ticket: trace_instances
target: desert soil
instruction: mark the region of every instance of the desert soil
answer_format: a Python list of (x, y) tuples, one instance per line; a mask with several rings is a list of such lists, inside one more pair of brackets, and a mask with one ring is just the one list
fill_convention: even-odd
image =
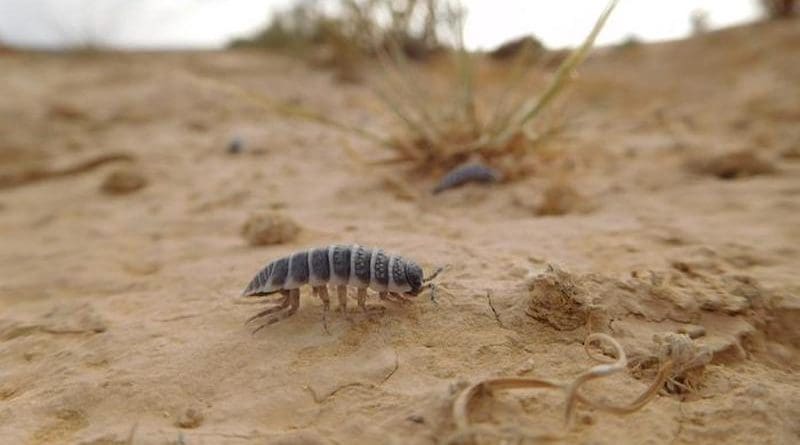
[[(628, 372), (587, 384), (586, 395), (618, 404), (634, 399), (652, 380), (666, 333), (692, 332), (691, 366), (639, 412), (624, 416), (579, 407), (574, 428), (562, 428), (564, 395), (551, 391), (499, 392), (472, 407), (472, 423), (518, 435), (510, 425), (560, 437), (562, 443), (795, 443), (800, 441), (800, 67), (800, 26), (792, 21), (723, 31), (679, 42), (604, 49), (591, 58), (564, 104), (564, 127), (531, 162), (536, 166), (528, 178), (490, 186), (472, 185), (431, 197), (433, 179), (408, 175), (399, 167), (366, 168), (351, 153), (370, 159), (385, 155), (368, 142), (317, 125), (270, 114), (220, 85), (196, 81), (198, 76), (260, 92), (276, 101), (302, 105), (377, 131), (387, 130), (385, 115), (364, 85), (338, 83), (330, 73), (287, 58), (255, 52), (164, 54), (56, 54), (3, 53), (0, 57), (0, 435), (5, 444), (441, 443), (456, 434), (449, 407), (464, 384), (492, 376), (534, 376), (567, 382), (595, 363), (583, 352), (583, 339), (591, 332), (608, 332), (624, 345), (631, 361)], [(334, 242), (378, 246), (417, 260), (426, 270), (449, 265), (439, 279), (438, 305), (423, 295), (408, 305), (386, 305), (384, 312), (331, 314), (328, 333), (323, 329), (321, 303), (305, 289), (298, 314), (253, 334), (243, 322), (261, 306), (241, 302), (238, 294), (264, 263), (293, 251)], [(241, 234), (248, 217), (273, 211), (297, 223), (301, 231), (275, 245), (251, 246)], [(234, 136), (242, 139), (243, 152), (231, 155), (226, 149)], [(482, 443), (501, 443), (497, 436), (482, 435)]]

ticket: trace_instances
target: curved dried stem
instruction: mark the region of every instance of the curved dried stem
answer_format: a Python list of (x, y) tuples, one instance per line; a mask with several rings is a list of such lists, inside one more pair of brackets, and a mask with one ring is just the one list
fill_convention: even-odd
[[(456, 429), (456, 436), (461, 436), (480, 433), (491, 433), (491, 429), (477, 428), (469, 422), (470, 405), (481, 396), (489, 394), (495, 390), (544, 388), (553, 389), (562, 389), (566, 393), (565, 416), (565, 424), (567, 428), (571, 427), (578, 402), (599, 410), (620, 415), (630, 414), (640, 409), (653, 399), (669, 377), (673, 365), (671, 361), (666, 361), (661, 367), (655, 379), (641, 395), (628, 405), (618, 406), (589, 399), (581, 394), (579, 390), (588, 381), (612, 375), (625, 370), (627, 366), (627, 357), (621, 345), (611, 336), (596, 332), (587, 337), (584, 345), (589, 358), (602, 363), (594, 366), (579, 375), (573, 382), (561, 383), (550, 380), (534, 378), (493, 378), (480, 381), (468, 387), (459, 394), (453, 404), (452, 414)], [(594, 343), (603, 343), (612, 348), (614, 359), (595, 354), (588, 347)]]

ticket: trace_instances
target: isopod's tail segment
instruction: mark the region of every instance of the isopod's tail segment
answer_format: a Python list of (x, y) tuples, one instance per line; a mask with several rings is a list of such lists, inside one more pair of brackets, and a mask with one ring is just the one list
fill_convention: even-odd
[(431, 288), (431, 300), (434, 304), (438, 304), (436, 300), (436, 292), (437, 288), (435, 283), (432, 282), (440, 273), (444, 271), (447, 266), (443, 266), (445, 267), (440, 267), (431, 275), (429, 277), (423, 278), (423, 285), (422, 289)]

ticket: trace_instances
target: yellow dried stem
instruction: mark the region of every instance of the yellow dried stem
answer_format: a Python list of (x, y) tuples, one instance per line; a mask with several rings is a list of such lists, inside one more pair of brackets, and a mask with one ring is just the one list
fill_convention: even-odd
[[(582, 403), (593, 408), (619, 415), (630, 414), (640, 409), (653, 399), (667, 379), (673, 366), (671, 361), (664, 362), (661, 367), (656, 378), (644, 392), (628, 405), (618, 406), (588, 399), (579, 392), (581, 387), (588, 381), (616, 374), (627, 368), (627, 358), (622, 347), (614, 338), (602, 333), (595, 333), (588, 336), (584, 344), (589, 358), (604, 363), (592, 367), (578, 376), (575, 380), (569, 383), (560, 383), (550, 380), (534, 378), (493, 378), (483, 380), (468, 387), (460, 393), (454, 402), (452, 410), (453, 419), (457, 429), (456, 436), (463, 436), (472, 432), (489, 433), (493, 430), (482, 428), (478, 430), (469, 421), (470, 405), (478, 398), (495, 390), (540, 388), (561, 389), (566, 392), (565, 423), (568, 429), (571, 425), (577, 403)], [(615, 358), (612, 359), (593, 354), (587, 347), (596, 342), (604, 343), (613, 349)]]

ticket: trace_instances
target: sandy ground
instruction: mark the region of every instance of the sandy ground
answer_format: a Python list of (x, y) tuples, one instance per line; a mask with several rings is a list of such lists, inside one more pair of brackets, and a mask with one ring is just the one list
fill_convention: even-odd
[[(345, 143), (368, 158), (376, 150), (367, 143), (312, 124), (278, 118), (222, 91), (187, 81), (190, 72), (262, 91), (276, 100), (302, 104), (378, 130), (383, 124), (365, 87), (335, 83), (331, 75), (290, 60), (256, 53), (89, 55), (0, 54), (0, 209), (0, 436), (5, 444), (134, 444), (347, 443), (438, 443), (455, 433), (449, 410), (455, 394), (467, 382), (499, 375), (537, 376), (566, 381), (592, 365), (581, 344), (589, 331), (607, 332), (620, 340), (633, 360), (630, 372), (591, 384), (586, 393), (621, 404), (636, 397), (652, 377), (660, 336), (669, 332), (706, 330), (693, 344), (713, 355), (703, 371), (681, 381), (689, 389), (664, 391), (641, 411), (625, 417), (581, 408), (574, 429), (562, 432), (563, 396), (550, 392), (501, 393), (476, 405), (473, 421), (486, 425), (517, 424), (536, 431), (564, 434), (563, 443), (792, 443), (800, 440), (800, 107), (800, 25), (788, 22), (720, 32), (688, 41), (607, 51), (588, 62), (566, 108), (567, 126), (551, 145), (560, 149), (554, 159), (540, 159), (537, 173), (521, 181), (487, 187), (471, 186), (430, 197), (432, 180), (408, 180), (418, 198), (405, 199), (385, 183), (386, 172), (408, 181), (402, 172), (366, 170), (345, 154)], [(287, 253), (310, 246), (352, 242), (377, 246), (415, 259), (427, 270), (445, 264), (438, 305), (423, 297), (408, 306), (387, 306), (383, 314), (331, 314), (329, 335), (322, 328), (320, 302), (304, 291), (299, 313), (254, 335), (243, 324), (259, 307), (238, 303), (237, 296), (260, 266)], [(279, 246), (250, 247), (239, 232), (251, 213), (269, 210), (280, 212), (301, 225), (299, 238)], [(108, 194), (101, 184), (120, 167), (146, 178), (147, 186), (127, 195)], [(561, 215), (540, 215), (546, 188), (564, 183), (578, 191), (571, 201), (555, 200)], [(114, 152), (133, 157), (52, 177), (45, 173)], [(246, 143), (240, 155), (226, 154), (227, 143), (238, 134)], [(38, 181), (11, 185), (23, 172), (44, 171)], [(750, 153), (722, 166), (712, 157), (742, 151)]]

